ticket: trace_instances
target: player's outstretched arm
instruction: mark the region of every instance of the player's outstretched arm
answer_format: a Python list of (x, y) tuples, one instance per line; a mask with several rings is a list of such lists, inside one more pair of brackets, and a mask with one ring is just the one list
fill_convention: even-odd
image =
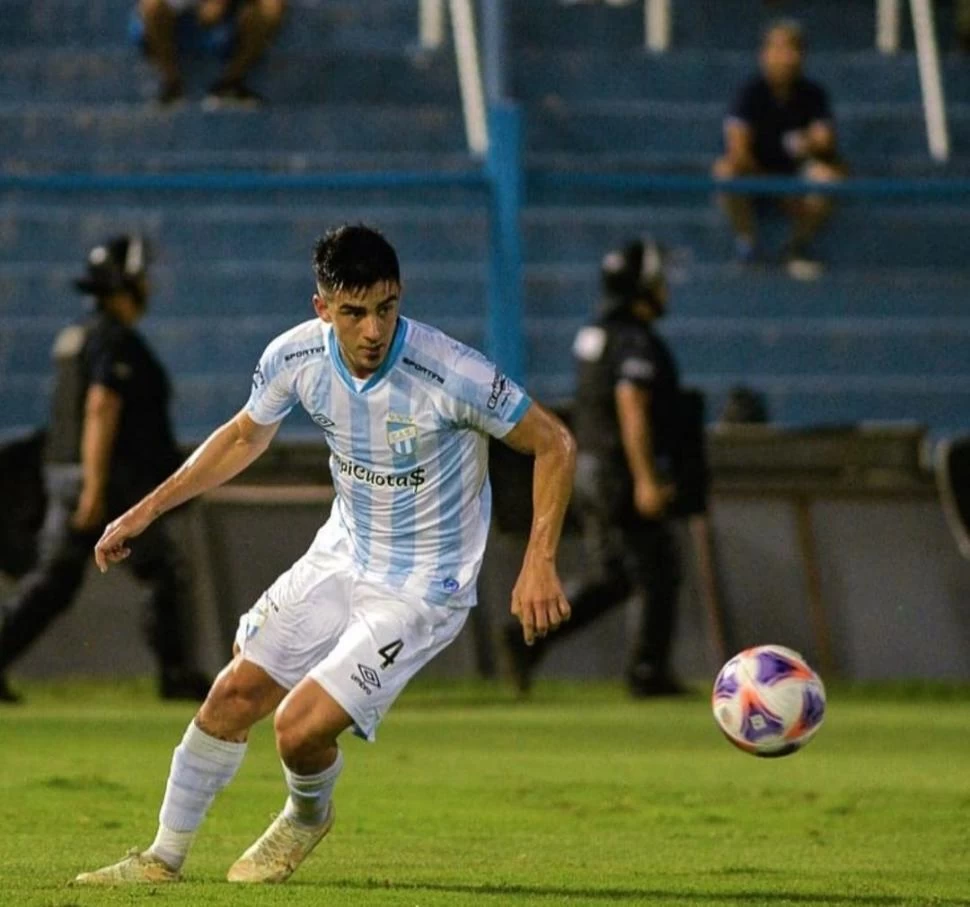
[(534, 456), (533, 501), (533, 520), (521, 571), (513, 591), (511, 612), (521, 621), (525, 642), (531, 645), (536, 637), (543, 637), (570, 616), (570, 607), (562, 588), (556, 566), (556, 557), (563, 524), (572, 488), (575, 469), (576, 445), (572, 435), (560, 419), (534, 401), (520, 422), (502, 440), (517, 451)]
[(264, 425), (255, 422), (244, 410), (209, 436), (190, 456), (178, 470), (135, 505), (107, 526), (95, 547), (95, 560), (101, 572), (106, 572), (110, 564), (121, 561), (129, 555), (128, 541), (140, 534), (156, 519), (164, 513), (229, 480), (242, 471), (265, 451), (277, 431), (279, 423)]

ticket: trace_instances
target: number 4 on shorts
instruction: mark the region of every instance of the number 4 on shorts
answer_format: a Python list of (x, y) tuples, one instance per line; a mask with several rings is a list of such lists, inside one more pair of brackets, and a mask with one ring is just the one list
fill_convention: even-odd
[(393, 664), (403, 647), (403, 642), (399, 639), (389, 643), (378, 649), (378, 652), (384, 659), (380, 666), (382, 670)]

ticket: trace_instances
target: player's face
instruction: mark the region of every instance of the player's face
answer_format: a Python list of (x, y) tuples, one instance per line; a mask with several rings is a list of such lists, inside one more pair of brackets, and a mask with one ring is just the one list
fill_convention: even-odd
[(397, 322), (401, 288), (398, 283), (382, 282), (356, 293), (343, 291), (328, 295), (318, 294), (314, 296), (314, 306), (319, 318), (332, 325), (345, 364), (355, 377), (366, 378), (379, 368), (387, 355)]
[(761, 57), (762, 70), (767, 80), (775, 85), (789, 85), (799, 76), (802, 66), (802, 52), (798, 38), (785, 28), (775, 28), (767, 35), (762, 48)]

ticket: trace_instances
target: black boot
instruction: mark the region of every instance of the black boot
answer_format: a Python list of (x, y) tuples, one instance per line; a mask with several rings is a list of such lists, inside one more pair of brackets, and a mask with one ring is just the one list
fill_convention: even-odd
[(0, 672), (0, 703), (9, 704), (18, 704), (23, 701), (22, 697), (10, 688), (5, 674)]
[(637, 663), (627, 673), (627, 686), (631, 696), (635, 698), (642, 698), (688, 695), (691, 691), (678, 681), (669, 671), (656, 668), (649, 664)]
[(537, 639), (532, 647), (527, 646), (522, 635), (522, 628), (517, 624), (509, 624), (504, 630), (504, 641), (510, 669), (516, 689), (520, 694), (525, 695), (531, 690), (533, 675), (541, 657), (541, 647), (542, 641)]

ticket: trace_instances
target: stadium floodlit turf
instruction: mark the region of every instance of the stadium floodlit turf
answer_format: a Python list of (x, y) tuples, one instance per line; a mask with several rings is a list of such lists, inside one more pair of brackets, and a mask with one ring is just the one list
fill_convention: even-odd
[(186, 882), (167, 887), (105, 890), (75, 889), (66, 884), (77, 872), (101, 866), (150, 841), (171, 753), (193, 708), (155, 702), (146, 687), (85, 685), (28, 687), (29, 705), (0, 708), (0, 904), (82, 907), (89, 905), (406, 905), (637, 904), (716, 907), (723, 905), (970, 905), (970, 699), (965, 692), (943, 695), (832, 693), (826, 725), (807, 750), (783, 760), (759, 760), (731, 748), (714, 728), (705, 694), (687, 701), (630, 702), (616, 686), (541, 685), (534, 700), (521, 704), (500, 686), (418, 686), (406, 693), (372, 745), (346, 740), (347, 766), (338, 788), (336, 829), (285, 886), (241, 889), (223, 882), (225, 871), (282, 805), (283, 789), (269, 724), (259, 726), (238, 779), (216, 802), (185, 868)]

